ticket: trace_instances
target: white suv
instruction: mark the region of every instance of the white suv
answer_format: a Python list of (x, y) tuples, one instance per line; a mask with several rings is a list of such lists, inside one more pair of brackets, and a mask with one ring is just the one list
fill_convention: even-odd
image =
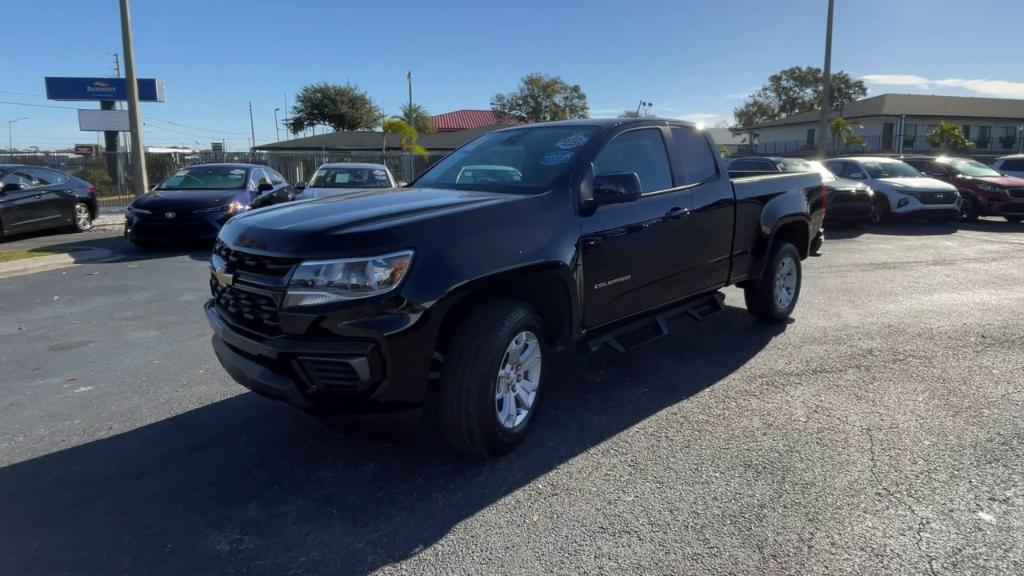
[(1012, 176), (1020, 178), (1024, 178), (1024, 154), (1013, 155), (1001, 157), (996, 159), (991, 166), (996, 170), (1007, 176)]
[(949, 221), (959, 219), (960, 215), (959, 205), (960, 199), (957, 189), (952, 185), (933, 178), (925, 177), (913, 167), (899, 160), (885, 157), (851, 157), (826, 160), (825, 165), (835, 174), (840, 177), (863, 181), (875, 192), (871, 221), (876, 224), (881, 224), (892, 215), (915, 218), (923, 218), (935, 221)]

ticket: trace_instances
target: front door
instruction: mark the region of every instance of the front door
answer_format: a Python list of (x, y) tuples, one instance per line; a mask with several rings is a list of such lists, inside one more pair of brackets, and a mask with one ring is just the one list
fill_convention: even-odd
[(690, 191), (676, 188), (666, 147), (664, 129), (660, 127), (643, 127), (622, 132), (611, 139), (594, 158), (594, 174), (625, 172), (635, 172), (640, 179), (643, 196), (635, 202), (601, 206), (594, 213), (581, 217), (584, 320), (586, 328), (593, 328), (657, 306), (678, 297), (671, 288), (671, 278), (686, 266), (685, 261), (692, 242), (689, 218), (692, 202)]

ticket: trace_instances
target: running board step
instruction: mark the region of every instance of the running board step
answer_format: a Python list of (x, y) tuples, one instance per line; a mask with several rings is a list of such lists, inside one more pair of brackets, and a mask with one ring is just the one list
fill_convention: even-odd
[(654, 316), (623, 326), (589, 341), (589, 351), (593, 353), (605, 346), (623, 354), (665, 336), (670, 332), (668, 323), (672, 319), (685, 314), (696, 320), (703, 320), (716, 313), (724, 310), (724, 294), (716, 292), (707, 296), (696, 299), (677, 307), (662, 312)]

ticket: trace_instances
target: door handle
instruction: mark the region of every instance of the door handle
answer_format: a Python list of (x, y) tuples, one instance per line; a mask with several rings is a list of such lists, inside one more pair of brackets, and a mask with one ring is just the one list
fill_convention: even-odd
[(582, 243), (583, 247), (587, 248), (594, 247), (601, 244), (601, 238), (591, 237), (583, 239)]
[(678, 219), (685, 215), (689, 214), (689, 209), (678, 207), (673, 207), (665, 214), (666, 218), (673, 219)]
[(44, 195), (41, 193), (33, 196), (33, 198), (37, 199), (42, 197)]

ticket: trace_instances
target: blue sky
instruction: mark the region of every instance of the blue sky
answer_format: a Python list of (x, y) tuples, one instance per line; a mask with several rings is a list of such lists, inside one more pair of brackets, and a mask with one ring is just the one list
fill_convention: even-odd
[[(514, 89), (520, 77), (531, 72), (559, 75), (585, 89), (593, 116), (612, 116), (644, 99), (653, 102), (656, 114), (713, 123), (731, 119), (731, 110), (774, 71), (793, 65), (822, 65), (826, 0), (674, 0), (615, 2), (601, 0), (492, 2), (484, 1), (356, 2), (337, 0), (175, 0), (133, 0), (133, 14), (138, 74), (165, 80), (167, 102), (143, 105), (146, 145), (203, 144), (226, 137), (230, 150), (248, 146), (248, 101), (253, 103), (257, 144), (275, 139), (273, 108), (282, 108), (303, 84), (320, 81), (351, 82), (368, 91), (385, 112), (395, 113), (406, 98), (406, 71), (414, 72), (414, 99), (436, 114), (461, 108), (487, 108), (492, 94)], [(1017, 0), (837, 0), (833, 67), (870, 80), (870, 93), (903, 92), (1024, 98), (1024, 69), (1019, 60), (1024, 3)], [(48, 0), (44, 2), (8, 2), (3, 20), (28, 24), (5, 26), (0, 62), (0, 101), (42, 105), (97, 107), (92, 103), (47, 102), (43, 95), (43, 76), (104, 76), (113, 74), (112, 53), (121, 50), (116, 0)], [(74, 110), (0, 104), (0, 120), (30, 117), (14, 125), (15, 146), (50, 148), (95, 140), (95, 134), (79, 132)]]

